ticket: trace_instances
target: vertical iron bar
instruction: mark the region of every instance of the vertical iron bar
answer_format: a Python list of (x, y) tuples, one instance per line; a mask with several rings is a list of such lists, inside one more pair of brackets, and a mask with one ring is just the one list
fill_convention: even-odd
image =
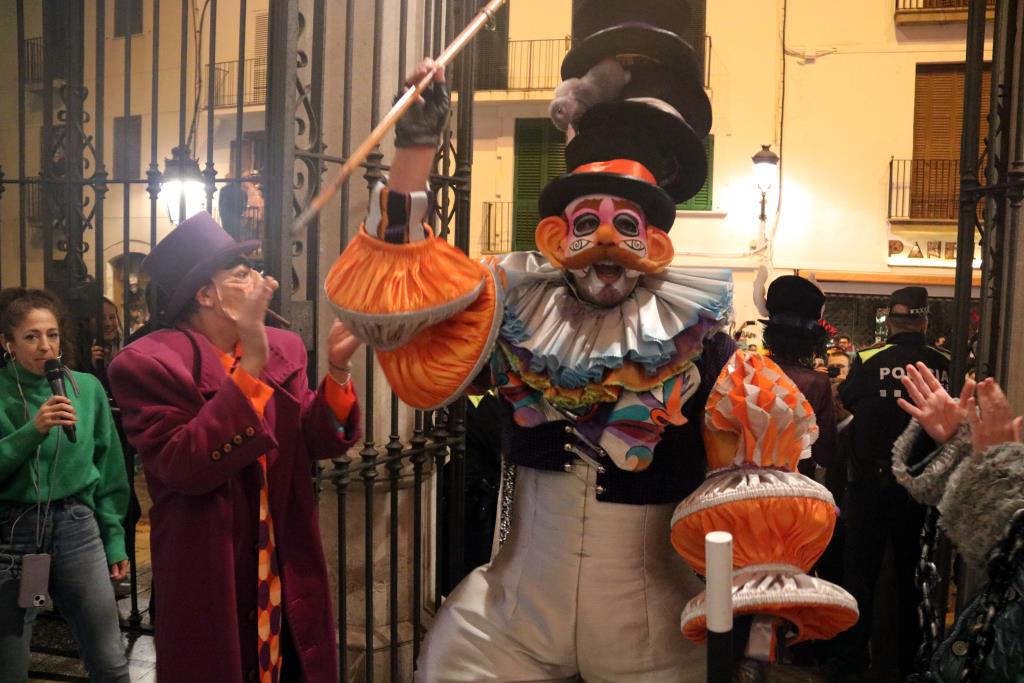
[(888, 215), (891, 219), (893, 216), (893, 194), (894, 190), (893, 181), (893, 175), (895, 160), (891, 156), (889, 164), (889, 183), (888, 206)]
[(426, 0), (422, 3), (424, 8), (423, 37), (422, 57), (432, 56), (431, 49), (431, 28), (433, 24), (432, 15), (432, 10), (433, 4), (432, 0)]
[(444, 496), (444, 469), (448, 448), (448, 438), (447, 423), (450, 407), (435, 412), (433, 429), (431, 434), (434, 463), (435, 495), (435, 554), (434, 558), (435, 576), (434, 606), (435, 612), (440, 608), (443, 596), (447, 591), (445, 552), (446, 535), (445, 531)]
[(374, 683), (374, 602), (373, 598), (374, 584), (374, 487), (377, 476), (378, 452), (374, 444), (373, 420), (374, 416), (373, 404), (374, 388), (374, 353), (372, 347), (366, 347), (365, 380), (366, 407), (364, 448), (360, 451), (361, 463), (364, 467), (361, 474), (364, 485), (364, 521), (365, 543), (364, 549), (365, 645), (365, 662), (364, 679), (369, 683)]
[[(310, 129), (318, 131), (313, 152), (320, 153), (326, 148), (323, 143), (324, 133), (323, 98), (325, 58), (325, 40), (326, 18), (324, 0), (314, 0), (311, 66), (310, 103), (313, 112), (312, 117), (316, 119), (316, 126)], [(320, 219), (318, 215), (307, 227), (306, 252), (307, 263), (306, 272), (305, 299), (310, 301), (312, 338), (311, 350), (313, 360), (319, 357), (319, 336), (317, 332), (319, 320), (319, 306), (317, 305), (320, 265)], [(313, 158), (309, 176), (309, 192), (311, 197), (320, 192), (321, 178), (326, 166), (317, 158)], [(315, 378), (315, 360), (308, 365)]]
[(397, 396), (392, 390), (390, 407), (391, 415), (391, 431), (386, 448), (387, 467), (389, 479), (389, 499), (390, 503), (389, 518), (390, 541), (389, 546), (390, 571), (389, 576), (389, 645), (390, 681), (399, 681), (399, 631), (398, 627), (399, 615), (399, 542), (399, 479), (401, 474), (403, 449), (399, 431), (399, 405)]
[[(160, 19), (160, 0), (153, 0), (152, 17), (153, 24), (152, 29), (151, 101), (150, 123), (151, 127), (150, 154), (150, 163), (147, 173), (148, 182), (147, 187), (150, 200), (150, 234), (149, 238), (150, 248), (156, 245), (157, 239), (157, 202), (160, 189), (161, 175), (159, 167), (158, 132), (159, 86)], [(149, 310), (149, 316), (151, 321), (156, 314), (156, 310)], [(147, 299), (147, 307), (152, 302)]]
[[(342, 114), (342, 136), (341, 157), (347, 160), (351, 152), (352, 124), (352, 106), (354, 45), (355, 37), (354, 24), (355, 20), (354, 13), (355, 0), (347, 0), (345, 11), (345, 51), (343, 75)], [(339, 251), (343, 251), (348, 243), (349, 231), (350, 189), (349, 182), (342, 185), (340, 201), (340, 240)]]
[(42, 205), (43, 239), (43, 286), (49, 285), (52, 279), (53, 240), (54, 224), (57, 220), (59, 203), (57, 197), (59, 189), (56, 180), (56, 169), (53, 157), (54, 153), (54, 135), (53, 116), (54, 110), (53, 63), (50, 50), (53, 46), (48, 45), (45, 16), (44, 19), (43, 42), (43, 118), (42, 135), (45, 144), (40, 161), (40, 192)]
[[(20, 180), (25, 180), (26, 160), (25, 140), (26, 136), (25, 95), (25, 75), (26, 61), (25, 57), (24, 0), (17, 0), (16, 12), (17, 16), (18, 70), (18, 176)], [(27, 244), (26, 203), (27, 189), (24, 184), (19, 184), (19, 285), (24, 288), (27, 283)], [(37, 190), (37, 195), (43, 202), (45, 196), (42, 185), (38, 185)], [(44, 209), (43, 216), (47, 214)]]
[[(104, 182), (106, 173), (104, 161), (105, 157), (105, 132), (104, 128), (105, 106), (105, 37), (106, 2), (101, 2), (96, 4), (95, 57), (95, 131), (94, 135), (96, 167), (94, 173), (94, 181)], [(104, 211), (101, 190), (94, 185), (96, 196), (96, 204), (93, 221), (94, 229), (94, 278), (96, 290), (94, 314), (96, 323), (95, 333), (100, 337), (103, 333), (104, 307), (103, 302), (105, 273), (103, 254), (104, 221), (103, 217)]]
[[(1007, 302), (1012, 301), (1016, 290), (1017, 266), (1020, 256), (1016, 247), (1020, 243), (1021, 227), (1021, 209), (1024, 190), (1024, 108), (1020, 101), (1024, 88), (1024, 66), (1021, 47), (1024, 42), (1024, 7), (1018, 2), (1016, 6), (1015, 27), (1015, 49), (1011, 50), (1013, 81), (1007, 80), (1008, 86), (1004, 94), (1007, 104), (1007, 118), (1012, 127), (1007, 136), (1008, 140), (1006, 147), (1009, 153), (1006, 159), (1009, 164), (1007, 178), (1011, 187), (1008, 193), (1009, 203), (1007, 234), (1004, 242), (1003, 287)], [(997, 368), (1000, 382), (1008, 385), (1014, 342), (1012, 331), (1016, 312), (1013, 305), (1004, 305), (1002, 312), (1002, 318), (999, 324), (1002, 332), (998, 354)], [(998, 91), (993, 73), (993, 94)]]
[(346, 532), (347, 514), (347, 492), (350, 481), (349, 470), (351, 459), (346, 453), (332, 461), (339, 474), (335, 482), (337, 500), (338, 592), (339, 656), (340, 667), (339, 676), (339, 683), (348, 683), (347, 614), (347, 589), (348, 581), (347, 558), (347, 536)]
[[(130, 265), (131, 225), (131, 185), (128, 181), (133, 179), (124, 177), (116, 180), (121, 180), (123, 215), (122, 238), (122, 292), (121, 303), (125, 322), (127, 322)], [(130, 16), (120, 17), (125, 28), (124, 43), (124, 68), (123, 113), (125, 125), (127, 128), (131, 113), (132, 48), (133, 35)], [(121, 169), (123, 174), (126, 169)]]
[(985, 32), (985, 4), (981, 2), (969, 3), (968, 16), (963, 116), (960, 158), (965, 162), (960, 165), (960, 205), (959, 209), (955, 290), (955, 324), (952, 331), (952, 349), (950, 389), (954, 396), (959, 392), (965, 379), (968, 349), (968, 334), (972, 286), (972, 267), (976, 213), (975, 191), (979, 188), (975, 161), (978, 157), (980, 125), (980, 109), (977, 105), (981, 100), (982, 68)]
[[(181, 23), (179, 67), (180, 65), (179, 94), (179, 138), (178, 147), (183, 153), (186, 148), (187, 84), (188, 62), (188, 31), (189, 21), (188, 12), (190, 0), (181, 0)], [(179, 223), (186, 217), (186, 194), (182, 185), (179, 202)], [(182, 173), (182, 169), (179, 168), (176, 180), (183, 184), (185, 180)], [(190, 148), (187, 157), (191, 158)]]
[(239, 180), (245, 175), (241, 165), (242, 153), (244, 93), (245, 89), (246, 40), (247, 0), (239, 0), (239, 32), (236, 83), (235, 122), (235, 142), (232, 163), (234, 178)]
[(400, 0), (399, 9), (399, 31), (398, 74), (398, 88), (401, 89), (406, 75), (407, 45), (408, 35), (408, 0)]
[(265, 128), (268, 133), (265, 170), (262, 181), (265, 200), (265, 214), (267, 236), (264, 254), (267, 270), (278, 278), (280, 285), (274, 296), (273, 303), (276, 311), (286, 318), (292, 319), (289, 309), (293, 292), (291, 273), (291, 239), (288, 229), (294, 217), (295, 129), (295, 116), (297, 104), (296, 79), (299, 11), (297, 0), (282, 0), (270, 4), (270, 18), (269, 69)]
[(423, 550), (422, 536), (423, 532), (422, 507), (423, 467), (426, 457), (427, 440), (424, 435), (424, 413), (416, 410), (413, 436), (411, 440), (413, 472), (413, 554), (412, 589), (413, 663), (418, 659), (422, 634), (422, 578)]
[[(213, 157), (214, 149), (214, 85), (216, 62), (217, 0), (209, 0), (210, 23), (209, 27), (208, 50), (207, 85), (207, 157), (203, 175), (206, 182), (207, 211), (213, 215), (213, 197), (216, 189), (215, 182), (217, 173), (214, 167)], [(239, 63), (239, 71), (243, 65)]]

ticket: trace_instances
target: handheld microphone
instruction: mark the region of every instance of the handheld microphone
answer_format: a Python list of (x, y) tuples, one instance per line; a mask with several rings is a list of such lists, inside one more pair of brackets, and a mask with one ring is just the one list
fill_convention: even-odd
[[(45, 377), (49, 384), (53, 395), (58, 396), (67, 397), (63, 373), (61, 364), (58, 359), (50, 359), (45, 361), (44, 366)], [(75, 425), (63, 425), (62, 428), (69, 442), (76, 443), (76, 430)]]

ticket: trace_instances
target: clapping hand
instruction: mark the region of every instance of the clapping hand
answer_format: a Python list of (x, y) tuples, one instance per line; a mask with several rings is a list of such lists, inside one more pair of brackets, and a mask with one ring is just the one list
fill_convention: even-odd
[(257, 280), (253, 288), (247, 295), (241, 306), (236, 323), (242, 350), (240, 366), (253, 377), (259, 376), (269, 359), (269, 346), (266, 336), (264, 321), (271, 298), (278, 287), (277, 281), (271, 277), (266, 277), (254, 272), (254, 276)]
[(1009, 403), (1003, 391), (993, 379), (989, 378), (977, 385), (977, 398), (971, 398), (967, 401), (966, 410), (967, 420), (971, 428), (973, 452), (977, 455), (996, 445), (1007, 442), (1020, 442), (1023, 418), (1012, 414)]
[(975, 384), (972, 380), (966, 380), (958, 403), (948, 394), (928, 367), (921, 361), (915, 365), (906, 365), (906, 373), (900, 380), (914, 403), (909, 402), (902, 398), (897, 400), (900, 407), (918, 421), (928, 434), (938, 443), (944, 443), (954, 436), (967, 415), (968, 402), (972, 401)]

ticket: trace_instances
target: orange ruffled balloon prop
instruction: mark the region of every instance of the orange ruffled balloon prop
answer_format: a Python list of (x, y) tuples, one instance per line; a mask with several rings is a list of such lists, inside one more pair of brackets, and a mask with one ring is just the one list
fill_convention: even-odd
[[(760, 355), (737, 350), (720, 375), (706, 405), (704, 435), (711, 471), (703, 484), (678, 506), (673, 517), (671, 539), (675, 548), (698, 573), (705, 572), (704, 537), (708, 531), (729, 531), (733, 536), (734, 568), (733, 591), (734, 613), (769, 616), (796, 629), (789, 643), (816, 638), (829, 638), (857, 622), (856, 600), (840, 587), (806, 575), (827, 546), (834, 529), (836, 513), (834, 500), (826, 488), (795, 471), (797, 462), (808, 451), (818, 435), (813, 409), (796, 386), (773, 361)], [(703, 593), (689, 602), (682, 615), (682, 630), (687, 637), (700, 642), (707, 636)]]
[(405, 345), (423, 329), (466, 309), (480, 295), (490, 274), (484, 265), (467, 259), (463, 253), (448, 243), (431, 235), (417, 242), (394, 244), (371, 237), (362, 226), (360, 231), (334, 263), (325, 279), (325, 292), (336, 314), (358, 338), (380, 350), (393, 350)]

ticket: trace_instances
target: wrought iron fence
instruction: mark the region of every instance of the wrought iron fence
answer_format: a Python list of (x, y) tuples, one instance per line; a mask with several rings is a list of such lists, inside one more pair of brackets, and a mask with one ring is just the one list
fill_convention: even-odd
[(477, 90), (548, 90), (557, 87), (561, 81), (560, 70), (561, 62), (571, 45), (570, 38), (560, 39), (507, 41), (507, 50), (491, 55), (476, 65), (475, 85)]
[[(896, 11), (919, 10), (948, 9), (961, 9), (966, 10), (970, 4), (970, 0), (896, 0)], [(986, 0), (986, 6), (995, 7), (995, 0)]]
[(482, 223), (481, 252), (489, 254), (496, 253), (505, 253), (511, 251), (512, 247), (513, 225), (513, 202), (483, 202), (482, 207)]
[[(238, 60), (220, 62), (214, 63), (213, 104), (214, 108), (233, 107), (239, 103), (238, 88)], [(242, 63), (245, 73), (241, 102), (243, 106), (261, 106), (266, 103), (267, 85), (267, 60), (261, 57), (247, 59)]]
[(889, 160), (889, 177), (888, 215), (890, 219), (919, 219), (956, 220), (959, 203), (959, 159), (894, 159)]
[[(0, 13), (18, 32), (5, 49), (18, 54), (18, 125), (0, 157), (0, 217), (5, 227), (0, 246), (0, 286), (46, 286), (64, 298), (86, 340), (102, 318), (104, 293), (120, 305), (124, 319), (134, 316), (131, 298), (143, 282), (132, 268), (171, 227), (161, 196), (174, 146), (200, 167), (207, 208), (213, 208), (218, 191), (237, 180), (223, 178), (224, 170), (242, 168), (242, 141), (246, 105), (264, 104), (268, 152), (257, 170), (264, 207), (242, 215), (240, 237), (259, 236), (264, 265), (281, 283), (273, 306), (302, 337), (311, 356), (311, 380), (316, 380), (319, 330), (325, 330), (331, 313), (319, 307), (321, 272), (334, 259), (338, 246), (326, 247), (326, 236), (341, 234), (340, 249), (357, 230), (359, 206), (352, 193), (365, 193), (365, 183), (351, 182), (313, 225), (295, 237), (287, 232), (293, 220), (319, 190), (323, 176), (336, 170), (382, 115), (416, 54), (438, 54), (477, 10), (473, 0), (403, 0), (394, 37), (381, 0), (326, 3), (322, 0), (281, 0), (271, 3), (267, 55), (246, 60), (247, 3), (210, 3), (201, 40), (193, 40), (200, 28), (191, 0), (144, 2), (147, 32), (115, 40), (109, 36), (114, 23), (107, 2), (86, 13), (83, 3), (69, 3), (48, 22), (66, 42), (62, 51), (42, 50), (42, 39), (27, 41), (25, 2), (0, 3)], [(465, 407), (461, 400), (443, 411), (420, 412), (405, 408), (380, 380), (372, 350), (356, 361), (356, 382), (364, 409), (364, 439), (360, 447), (322, 464), (313, 481), (319, 493), (325, 551), (336, 588), (341, 680), (407, 680), (431, 614), (463, 574)], [(459, 125), (445, 134), (430, 185), (437, 197), (436, 234), (468, 252), (473, 98), (460, 98), (456, 115)], [(138, 151), (144, 169), (137, 178), (111, 176), (113, 118), (139, 116), (149, 121)], [(148, 605), (140, 597), (138, 558), (130, 548), (132, 589), (123, 627), (134, 636), (152, 629)], [(474, 79), (473, 50), (466, 50), (452, 66), (454, 87), (469, 91)], [(374, 183), (387, 169), (378, 151), (364, 162), (364, 181)], [(159, 77), (181, 63), (201, 63), (199, 88), (193, 70), (181, 67), (177, 84)], [(165, 117), (166, 88), (177, 89), (177, 118)], [(237, 50), (239, 61), (216, 62), (223, 49)], [(62, 74), (49, 82), (31, 83), (36, 74)], [(223, 126), (214, 109), (233, 107)], [(335, 23), (346, 27), (337, 40), (326, 27)], [(338, 114), (325, 123), (324, 110), (338, 103)], [(140, 74), (125, 82), (121, 73)], [(69, 636), (67, 654), (76, 656)], [(422, 29), (410, 20), (423, 16)]]

